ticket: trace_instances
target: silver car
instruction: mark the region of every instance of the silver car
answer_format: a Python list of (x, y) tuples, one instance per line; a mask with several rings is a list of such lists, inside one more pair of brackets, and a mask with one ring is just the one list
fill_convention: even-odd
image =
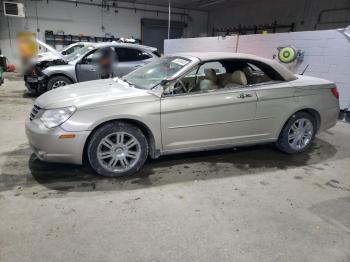
[(47, 61), (57, 59), (61, 59), (61, 58), (65, 59), (65, 55), (66, 56), (78, 51), (81, 48), (85, 46), (90, 46), (93, 44), (90, 42), (78, 42), (71, 44), (64, 48), (60, 51), (58, 51), (44, 43), (39, 40), (37, 40), (38, 44), (44, 48), (48, 49), (48, 52), (42, 52), (32, 59), (32, 62), (38, 62), (42, 61), (47, 60)]
[(227, 53), (189, 53), (166, 56), (120, 78), (92, 81), (68, 86), (48, 92), (37, 99), (30, 115), (26, 122), (26, 132), (29, 142), (38, 158), (43, 161), (82, 164), (85, 156), (97, 174), (104, 176), (132, 175), (142, 167), (147, 157), (156, 158), (162, 155), (184, 152), (214, 149), (242, 145), (274, 142), (279, 150), (289, 154), (304, 152), (309, 146), (316, 133), (335, 126), (339, 110), (338, 92), (334, 83), (326, 80), (300, 75), (295, 75), (276, 62), (251, 55)]
[(78, 49), (70, 54), (64, 56), (51, 48), (54, 55), (50, 57), (38, 58), (29, 66), (24, 75), (25, 84), (29, 91), (33, 93), (42, 93), (66, 85), (79, 82), (94, 80), (102, 78), (102, 71), (99, 59), (103, 53), (103, 50), (110, 49), (113, 54), (112, 72), (114, 76), (123, 76), (139, 67), (144, 65), (159, 58), (156, 48), (136, 44), (116, 43), (89, 43)]

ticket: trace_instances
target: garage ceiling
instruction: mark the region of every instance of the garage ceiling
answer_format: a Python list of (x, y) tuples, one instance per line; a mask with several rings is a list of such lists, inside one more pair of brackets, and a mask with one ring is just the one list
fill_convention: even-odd
[[(190, 10), (209, 11), (228, 8), (232, 8), (246, 4), (259, 1), (260, 0), (171, 0), (171, 7)], [(56, 1), (69, 2), (73, 2), (77, 1), (79, 3), (102, 4), (102, 3), (110, 5), (116, 4), (117, 5), (120, 3), (143, 4), (153, 6), (161, 6), (168, 7), (168, 0), (54, 0)], [(274, 2), (288, 1), (293, 2), (293, 0), (264, 0), (264, 3), (270, 2), (270, 4)], [(45, 1), (43, 0), (31, 0), (34, 1)]]
[[(209, 11), (215, 9), (225, 8), (234, 6), (240, 4), (244, 4), (248, 2), (252, 2), (257, 0), (171, 0), (171, 6), (174, 7), (178, 8), (196, 10)], [(143, 4), (163, 6), (168, 6), (168, 0), (116, 0), (118, 1), (112, 0), (107, 0), (108, 3), (117, 2), (125, 2), (137, 4)]]

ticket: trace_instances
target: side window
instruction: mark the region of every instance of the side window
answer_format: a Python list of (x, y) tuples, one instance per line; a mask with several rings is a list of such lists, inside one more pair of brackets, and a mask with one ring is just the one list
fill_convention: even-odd
[(144, 51), (138, 50), (139, 51), (138, 56), (139, 60), (145, 60), (151, 58), (152, 56), (148, 54), (148, 53)]
[(248, 84), (250, 85), (254, 85), (268, 83), (272, 83), (276, 82), (285, 81), (284, 80), (274, 69), (269, 66), (265, 64), (260, 62), (256, 62), (252, 61), (253, 62), (248, 62), (246, 67), (243, 70), (247, 78)]
[(187, 93), (202, 92), (212, 91), (221, 88), (221, 79), (226, 77), (227, 73), (226, 74), (226, 69), (220, 61), (212, 61), (199, 65), (194, 68), (180, 79), (176, 81), (176, 82), (172, 88), (170, 93), (175, 94)]
[(77, 46), (72, 46), (72, 47), (66, 50), (65, 51), (65, 55), (68, 55), (73, 53), (79, 49), (83, 47), (83, 45), (75, 45)]
[(133, 48), (117, 48), (117, 51), (118, 61), (123, 62), (135, 61), (139, 61), (151, 58), (151, 56), (147, 53), (141, 50)]
[(212, 69), (214, 70), (216, 74), (222, 74), (226, 73), (226, 70), (220, 62), (216, 61), (214, 62), (209, 62), (202, 65), (200, 67), (198, 71), (198, 75), (205, 75), (205, 69)]
[(101, 58), (102, 52), (100, 49), (97, 49), (87, 55), (82, 59), (82, 63), (85, 64), (97, 64), (100, 58)]
[(216, 90), (223, 87), (224, 86), (221, 86), (222, 79), (224, 79), (225, 78), (227, 74), (226, 69), (220, 61), (211, 61), (213, 62), (208, 62), (201, 65), (200, 66), (194, 81), (195, 81), (195, 87), (190, 91), (193, 92), (204, 92), (209, 91)]

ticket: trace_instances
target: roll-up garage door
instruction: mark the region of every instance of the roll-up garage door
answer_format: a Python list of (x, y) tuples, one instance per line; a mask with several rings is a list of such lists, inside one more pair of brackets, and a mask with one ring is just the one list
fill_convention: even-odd
[[(164, 39), (167, 39), (168, 35), (168, 21), (164, 20), (148, 19), (142, 19), (141, 21), (142, 43), (149, 46), (156, 47), (159, 53), (163, 53), (164, 47)], [(178, 38), (182, 38), (183, 30), (186, 26), (185, 22), (173, 21), (171, 22), (170, 39)]]

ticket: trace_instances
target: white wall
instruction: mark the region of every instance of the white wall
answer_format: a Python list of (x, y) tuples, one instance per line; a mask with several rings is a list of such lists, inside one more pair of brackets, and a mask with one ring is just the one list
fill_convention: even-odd
[[(240, 25), (238, 24), (244, 25), (267, 24), (272, 23), (276, 20), (280, 24), (290, 24), (295, 21), (295, 31), (300, 31), (313, 30), (319, 14), (321, 10), (332, 8), (350, 7), (350, 0), (296, 0), (292, 1), (288, 0), (247, 0), (245, 1), (239, 1), (232, 8), (220, 9), (214, 11), (210, 13), (210, 28), (215, 27), (232, 27)], [(324, 15), (323, 21), (350, 20), (350, 10), (329, 13)], [(346, 23), (338, 23), (319, 26), (317, 29), (332, 29), (346, 26)]]
[[(307, 75), (319, 77), (333, 81), (337, 84), (341, 96), (340, 103), (342, 109), (348, 108), (350, 104), (350, 40), (336, 30), (321, 30), (319, 31), (311, 31), (287, 33), (270, 34), (264, 35), (259, 34), (253, 35), (245, 35), (239, 36), (238, 43), (237, 52), (253, 54), (267, 58), (272, 59), (274, 55), (278, 53), (277, 47), (282, 47), (291, 45), (305, 52), (303, 63), (294, 64), (292, 69), (297, 73), (301, 73), (308, 64), (309, 66), (304, 74)], [(237, 37), (209, 37), (205, 38), (177, 39), (165, 41), (166, 52), (169, 53), (185, 51), (220, 51), (235, 52), (236, 49)]]
[(222, 51), (231, 52), (236, 52), (236, 48), (237, 38), (236, 36), (228, 36), (224, 38), (222, 37), (209, 37), (189, 38), (177, 39), (165, 40), (164, 47), (164, 53), (167, 54), (183, 52), (224, 52)]
[[(141, 38), (141, 18), (147, 18), (167, 20), (168, 18), (167, 14), (160, 14), (139, 11), (120, 9), (118, 13), (114, 13), (114, 9), (102, 12), (100, 7), (83, 5), (76, 7), (74, 1), (71, 3), (66, 3), (54, 1), (49, 1), (49, 4), (44, 1), (24, 1), (26, 10), (26, 19), (6, 17), (0, 13), (0, 47), (5, 55), (14, 63), (18, 63), (17, 45), (15, 40), (18, 32), (28, 30), (33, 32), (37, 32), (36, 8), (38, 16), (39, 38), (44, 41), (44, 34), (45, 30), (52, 30), (55, 32), (62, 30), (67, 34), (77, 34), (82, 33), (86, 35), (103, 36), (107, 33), (111, 33), (116, 37), (130, 37)], [(194, 37), (202, 33), (207, 31), (207, 20), (208, 16), (206, 12), (185, 11), (192, 17), (192, 21), (186, 20), (188, 26), (184, 32), (184, 37)], [(150, 9), (155, 9), (167, 11), (167, 8), (154, 6), (142, 5), (133, 5), (125, 3), (118, 3), (119, 6), (123, 6)], [(171, 20), (178, 21), (184, 21), (185, 18), (177, 15), (173, 15)], [(172, 9), (173, 12), (185, 12), (182, 10)], [(103, 17), (103, 24), (106, 30), (102, 30), (102, 15)], [(10, 31), (9, 33), (7, 22), (9, 23)], [(10, 42), (9, 34), (10, 32), (12, 45)], [(0, 0), (1, 5), (2, 10), (2, 1)]]
[(321, 30), (319, 31), (312, 31), (285, 33), (262, 35), (248, 35), (240, 36), (239, 43), (238, 52), (254, 54), (272, 59), (274, 54), (278, 54), (277, 47), (291, 45), (305, 52), (304, 58), (303, 62), (293, 67), (297, 73), (301, 73), (308, 64), (309, 66), (304, 74), (314, 76), (330, 80), (336, 82), (338, 88), (341, 96), (340, 103), (342, 109), (347, 108), (350, 106), (350, 40), (336, 30)]

